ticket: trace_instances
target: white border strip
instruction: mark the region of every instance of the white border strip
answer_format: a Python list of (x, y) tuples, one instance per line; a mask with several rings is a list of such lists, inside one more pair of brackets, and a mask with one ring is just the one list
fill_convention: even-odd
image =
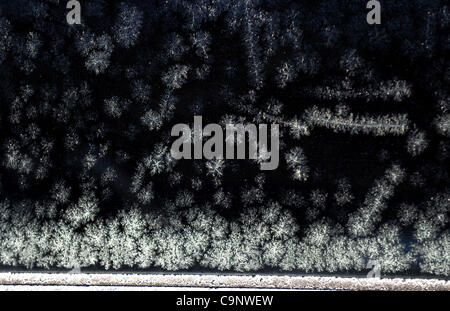
[(49, 273), (0, 273), (0, 285), (68, 286), (115, 286), (138, 287), (167, 287), (222, 288), (271, 289), (308, 289), (331, 290), (398, 290), (405, 291), (409, 290), (426, 291), (450, 291), (450, 281), (434, 279), (407, 279), (395, 278), (391, 279), (363, 278), (322, 277), (308, 276), (250, 275), (224, 275), (202, 274), (134, 274), (104, 273), (85, 274)]

